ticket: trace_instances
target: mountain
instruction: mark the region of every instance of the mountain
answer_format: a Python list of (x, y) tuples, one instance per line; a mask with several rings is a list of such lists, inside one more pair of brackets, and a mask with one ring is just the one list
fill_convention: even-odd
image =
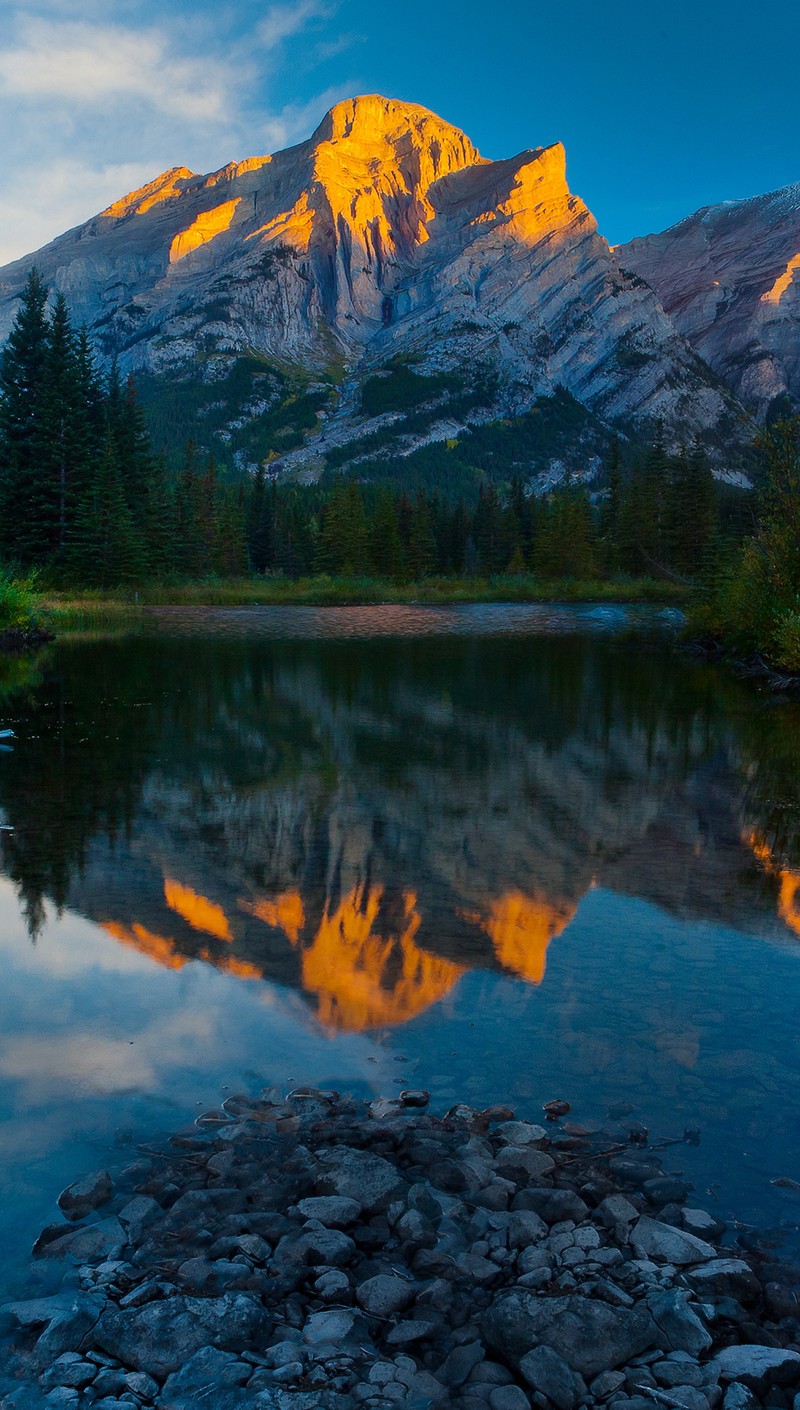
[(0, 336), (7, 334), (26, 275), (34, 263), (86, 324), (103, 353), (138, 371), (156, 423), (168, 434), (200, 432), (244, 467), (267, 458), (310, 470), (374, 455), (408, 453), (432, 441), (458, 438), (470, 424), (531, 415), (556, 393), (571, 397), (577, 410), (573, 441), (587, 457), (610, 425), (645, 434), (662, 420), (672, 441), (730, 429), (740, 415), (734, 401), (684, 340), (645, 282), (624, 272), (585, 204), (568, 189), (562, 145), (529, 150), (507, 160), (486, 161), (463, 133), (421, 107), (367, 95), (335, 105), (308, 141), (280, 153), (232, 164), (206, 177), (175, 167), (41, 250), (0, 271)]
[(648, 281), (678, 330), (757, 418), (764, 420), (772, 404), (800, 406), (800, 182), (762, 196), (705, 207), (662, 233), (637, 239), (615, 250), (622, 266)]

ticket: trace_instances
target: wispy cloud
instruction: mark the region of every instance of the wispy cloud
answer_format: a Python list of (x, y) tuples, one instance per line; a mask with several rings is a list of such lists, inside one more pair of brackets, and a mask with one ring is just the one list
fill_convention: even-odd
[(130, 101), (142, 103), (163, 114), (194, 121), (216, 122), (229, 118), (231, 76), (220, 61), (204, 57), (187, 58), (175, 53), (169, 36), (161, 29), (132, 30), (128, 27), (38, 18), (21, 21), (15, 42), (0, 52), (0, 94), (32, 100), (66, 101), (77, 108)]
[[(212, 170), (229, 160), (277, 149), (306, 137), (328, 106), (354, 86), (345, 82), (313, 94), (315, 67), (326, 62), (338, 37), (334, 28), (336, 0), (301, 0), (264, 7), (259, 0), (241, 0), (233, 9), (209, 0), (181, 0), (168, 12), (151, 0), (36, 0), (24, 9), (0, 0), (0, 122), (5, 158), (0, 178), (0, 265), (29, 252), (170, 166), (185, 165), (199, 171)], [(300, 89), (302, 102), (289, 97)]]

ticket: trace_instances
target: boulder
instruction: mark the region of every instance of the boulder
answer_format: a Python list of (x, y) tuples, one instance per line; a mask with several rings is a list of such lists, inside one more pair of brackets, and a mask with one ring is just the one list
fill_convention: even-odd
[(118, 1218), (113, 1217), (96, 1223), (66, 1230), (63, 1236), (53, 1240), (39, 1248), (37, 1256), (43, 1259), (55, 1259), (68, 1257), (80, 1263), (98, 1260), (111, 1254), (114, 1249), (123, 1247), (128, 1238)]
[(528, 1144), (526, 1145), (509, 1145), (501, 1148), (494, 1161), (494, 1169), (501, 1177), (521, 1183), (550, 1174), (555, 1168), (555, 1161), (548, 1155)]
[(687, 1266), (717, 1258), (717, 1250), (711, 1245), (685, 1230), (655, 1220), (643, 1215), (631, 1232), (631, 1242), (639, 1258), (671, 1263), (677, 1266)]
[(497, 1125), (495, 1134), (500, 1137), (504, 1145), (521, 1146), (541, 1141), (547, 1138), (548, 1132), (540, 1125), (518, 1120), (508, 1120)]
[(549, 1225), (569, 1220), (579, 1223), (586, 1219), (589, 1213), (588, 1207), (578, 1194), (572, 1190), (543, 1188), (529, 1188), (519, 1192), (515, 1197), (512, 1206), (513, 1210), (533, 1210)]
[(182, 1367), (168, 1377), (163, 1387), (159, 1403), (163, 1410), (172, 1410), (173, 1405), (195, 1395), (204, 1389), (214, 1387), (220, 1389), (242, 1385), (249, 1379), (253, 1368), (239, 1359), (235, 1354), (223, 1351), (211, 1346), (206, 1346), (192, 1355)]
[(729, 1296), (746, 1302), (756, 1300), (761, 1295), (761, 1285), (750, 1267), (744, 1260), (736, 1258), (715, 1258), (685, 1273), (686, 1280), (701, 1298)]
[(660, 1344), (665, 1351), (682, 1351), (697, 1357), (711, 1346), (712, 1338), (704, 1324), (688, 1304), (687, 1293), (677, 1289), (670, 1289), (647, 1297), (649, 1309), (660, 1334)]
[(543, 1343), (564, 1359), (571, 1368), (585, 1377), (591, 1377), (622, 1364), (656, 1345), (659, 1333), (648, 1311), (643, 1308), (618, 1308), (578, 1295), (538, 1298), (529, 1293), (513, 1289), (498, 1295), (480, 1321), (487, 1342), (516, 1366), (530, 1350)]
[(80, 1220), (110, 1199), (114, 1193), (115, 1188), (113, 1180), (108, 1171), (102, 1170), (78, 1180), (64, 1190), (58, 1198), (58, 1204), (68, 1220), (72, 1221)]
[(701, 1208), (684, 1207), (681, 1212), (683, 1226), (686, 1230), (700, 1238), (711, 1241), (720, 1239), (725, 1231), (725, 1223)]
[(320, 1171), (315, 1185), (320, 1194), (332, 1194), (357, 1201), (367, 1213), (384, 1212), (392, 1202), (404, 1193), (405, 1186), (394, 1166), (380, 1156), (345, 1146), (319, 1152)]
[(142, 1371), (161, 1379), (177, 1371), (200, 1350), (212, 1347), (223, 1350), (244, 1347), (257, 1335), (264, 1332), (267, 1320), (263, 1307), (253, 1299), (240, 1294), (230, 1294), (220, 1298), (194, 1298), (178, 1296), (148, 1303), (141, 1308), (121, 1309), (109, 1307), (103, 1312), (93, 1332), (93, 1344), (132, 1369)]
[(397, 1313), (406, 1309), (414, 1300), (416, 1293), (416, 1286), (400, 1277), (388, 1274), (378, 1274), (364, 1281), (356, 1290), (356, 1300), (366, 1312), (381, 1317), (391, 1317)]
[(533, 1390), (545, 1395), (560, 1410), (572, 1410), (586, 1398), (587, 1389), (583, 1378), (573, 1370), (568, 1363), (548, 1345), (541, 1344), (526, 1354), (520, 1361), (520, 1372)]
[(792, 1350), (754, 1344), (743, 1344), (729, 1347), (718, 1353), (710, 1365), (722, 1381), (738, 1382), (754, 1392), (758, 1396), (764, 1396), (771, 1387), (777, 1386), (795, 1389), (800, 1385), (800, 1353)]
[(344, 1229), (355, 1223), (361, 1216), (362, 1206), (358, 1200), (335, 1195), (311, 1197), (300, 1201), (297, 1207), (301, 1215), (306, 1219), (315, 1220), (329, 1228)]

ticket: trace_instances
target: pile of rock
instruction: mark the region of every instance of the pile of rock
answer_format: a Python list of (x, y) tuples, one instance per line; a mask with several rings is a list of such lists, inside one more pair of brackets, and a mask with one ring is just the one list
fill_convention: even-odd
[(66, 1260), (73, 1273), (60, 1293), (2, 1308), (8, 1343), (0, 1387), (2, 1410), (119, 1410), (155, 1406), (170, 1410), (390, 1410), (396, 1406), (494, 1410), (571, 1410), (577, 1406), (688, 1410), (800, 1410), (800, 1312), (790, 1270), (718, 1245), (725, 1228), (707, 1212), (687, 1205), (689, 1185), (664, 1171), (638, 1128), (598, 1130), (518, 1121), (508, 1109), (455, 1107), (440, 1120), (426, 1112), (424, 1092), (365, 1105), (334, 1093), (303, 1090), (284, 1099), (274, 1090), (254, 1100), (238, 1097), (113, 1182), (105, 1171), (66, 1190), (59, 1203), (69, 1222), (46, 1228), (34, 1248), (38, 1258)]

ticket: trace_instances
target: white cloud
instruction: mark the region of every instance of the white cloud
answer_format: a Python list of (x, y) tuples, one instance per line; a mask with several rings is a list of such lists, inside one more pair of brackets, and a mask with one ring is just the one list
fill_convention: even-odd
[(137, 30), (118, 25), (102, 25), (39, 18), (21, 21), (16, 41), (0, 52), (0, 93), (25, 99), (64, 100), (77, 107), (132, 100), (141, 102), (162, 113), (192, 121), (217, 122), (229, 117), (230, 78), (221, 62), (207, 58), (186, 58), (175, 53), (168, 35), (158, 28)]
[(0, 267), (23, 254), (38, 248), (53, 238), (90, 218), (116, 199), (144, 184), (156, 174), (152, 162), (126, 162), (95, 165), (66, 158), (48, 167), (32, 167), (18, 171), (14, 181), (5, 190), (0, 185)]
[(297, 34), (311, 23), (328, 17), (330, 13), (330, 6), (314, 0), (300, 0), (299, 3), (274, 5), (259, 25), (257, 31), (258, 40), (265, 47), (271, 49)]
[(273, 151), (308, 136), (329, 104), (353, 89), (339, 85), (306, 102), (276, 102), (278, 91), (285, 91), (287, 48), (308, 33), (314, 41), (292, 50), (304, 96), (310, 91), (309, 73), (326, 54), (324, 26), (334, 14), (335, 0), (280, 1), (258, 14), (252, 0), (231, 9), (199, 1), (190, 14), (185, 3), (157, 13), (152, 0), (36, 0), (25, 10), (0, 0), (0, 130), (4, 159), (0, 180), (0, 265), (29, 253), (171, 166), (185, 165), (199, 172), (214, 170), (231, 160)]

